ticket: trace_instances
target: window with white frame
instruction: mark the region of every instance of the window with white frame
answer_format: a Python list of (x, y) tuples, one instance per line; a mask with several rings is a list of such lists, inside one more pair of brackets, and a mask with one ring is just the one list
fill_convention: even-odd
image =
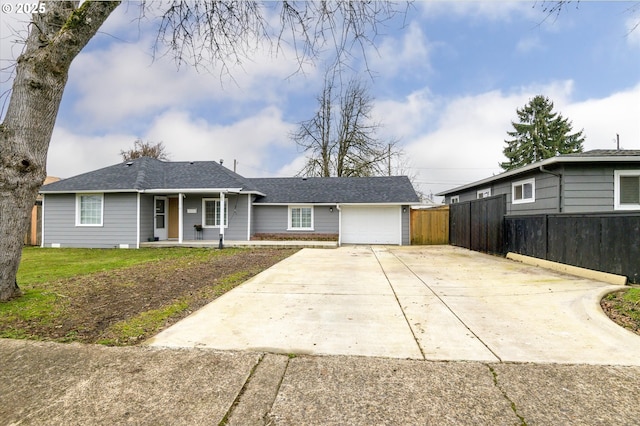
[[(203, 227), (209, 228), (220, 227), (220, 222), (221, 204), (219, 198), (204, 198), (202, 201), (203, 205), (202, 210), (203, 219), (202, 217)], [(229, 200), (225, 198), (224, 213), (224, 227), (228, 227), (228, 220)]]
[(479, 199), (486, 198), (491, 196), (491, 188), (486, 188), (477, 191), (477, 199)]
[(289, 230), (313, 230), (313, 206), (289, 206), (289, 220), (288, 226)]
[(460, 201), (460, 196), (458, 195), (454, 195), (456, 196), (452, 196), (450, 202), (452, 204), (461, 202)]
[(616, 170), (614, 173), (614, 206), (615, 210), (640, 210), (640, 170)]
[(76, 226), (103, 226), (103, 194), (76, 194)]
[(527, 203), (531, 203), (535, 202), (535, 178), (514, 182), (512, 184), (512, 203), (515, 204)]

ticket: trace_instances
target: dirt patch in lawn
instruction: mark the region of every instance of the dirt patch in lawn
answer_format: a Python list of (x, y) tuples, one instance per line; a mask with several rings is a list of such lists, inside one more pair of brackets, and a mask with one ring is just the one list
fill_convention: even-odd
[(613, 321), (619, 325), (639, 335), (640, 335), (640, 301), (636, 298), (631, 298), (626, 294), (631, 290), (623, 290), (611, 293), (601, 299), (601, 306), (606, 315)]
[(212, 250), (211, 255), (200, 258), (189, 257), (150, 262), (130, 267), (60, 280), (49, 286), (49, 290), (55, 293), (56, 314), (49, 320), (28, 321), (24, 320), (10, 326), (19, 331), (26, 337), (48, 340), (117, 345), (131, 345), (143, 341), (188, 315), (248, 279), (294, 253), (296, 249), (261, 248), (257, 249), (227, 249), (221, 252)]

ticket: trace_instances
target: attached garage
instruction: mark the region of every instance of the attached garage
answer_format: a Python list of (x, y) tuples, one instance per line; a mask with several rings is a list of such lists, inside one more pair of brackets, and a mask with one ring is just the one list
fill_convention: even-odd
[(341, 206), (340, 215), (340, 240), (341, 244), (385, 244), (402, 245), (402, 211), (401, 206), (370, 206)]

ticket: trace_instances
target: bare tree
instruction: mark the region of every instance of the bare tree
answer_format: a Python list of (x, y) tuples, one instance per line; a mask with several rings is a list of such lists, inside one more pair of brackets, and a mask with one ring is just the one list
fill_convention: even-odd
[(169, 160), (169, 155), (167, 152), (163, 142), (159, 142), (155, 144), (149, 142), (145, 142), (138, 138), (134, 143), (134, 147), (128, 150), (121, 150), (120, 154), (124, 162), (144, 157), (149, 157), (164, 161)]
[[(41, 11), (33, 14), (23, 53), (17, 60), (14, 79), (5, 117), (0, 127), (0, 300), (7, 300), (21, 294), (15, 279), (21, 256), (23, 236), (27, 228), (29, 214), (46, 175), (45, 167), (50, 140), (71, 63), (121, 2), (117, 1), (45, 1)], [(270, 2), (194, 0), (149, 1), (141, 3), (141, 15), (159, 14), (158, 50), (164, 45), (180, 64), (202, 65), (219, 64), (225, 69), (227, 64), (240, 62), (251, 57), (260, 43), (267, 42), (276, 54), (282, 43), (290, 43), (295, 47), (300, 64), (316, 59), (322, 51), (333, 48), (338, 66), (348, 58), (349, 50), (358, 47), (364, 52), (381, 23), (407, 10), (390, 1), (363, 2), (359, 1)], [(272, 26), (274, 12), (281, 18)]]
[(318, 109), (311, 119), (301, 122), (298, 129), (290, 136), (307, 155), (307, 164), (298, 174), (305, 176), (340, 177), (386, 175), (390, 173), (390, 159), (397, 154), (397, 141), (383, 141), (376, 135), (382, 125), (372, 119), (373, 100), (365, 84), (354, 78), (348, 81), (344, 88), (336, 88), (336, 73), (328, 72), (325, 77), (324, 85), (321, 93), (318, 97)]

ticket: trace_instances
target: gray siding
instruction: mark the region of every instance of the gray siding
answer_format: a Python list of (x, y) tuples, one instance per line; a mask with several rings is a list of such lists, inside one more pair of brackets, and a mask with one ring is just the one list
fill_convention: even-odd
[[(253, 233), (290, 233), (295, 234), (296, 232), (311, 233), (338, 233), (339, 227), (339, 216), (336, 206), (314, 206), (314, 231), (287, 231), (288, 225), (288, 206), (283, 206), (261, 205), (254, 205), (253, 216)], [(329, 211), (331, 207), (334, 211)]]
[[(639, 170), (639, 166), (623, 164), (568, 164), (563, 167), (552, 170), (562, 175), (562, 196), (559, 198), (559, 177), (548, 173), (536, 172), (515, 177), (509, 180), (494, 182), (490, 185), (493, 195), (507, 194), (507, 215), (545, 214), (562, 212), (567, 213), (591, 213), (610, 212), (614, 211), (614, 170)], [(535, 177), (536, 195), (536, 201), (532, 203), (512, 204), (511, 183)], [(461, 202), (475, 200), (478, 187), (458, 194)], [(450, 203), (452, 195), (448, 195), (445, 200)], [(482, 188), (490, 187), (485, 184)]]
[(140, 242), (143, 242), (153, 240), (154, 234), (154, 216), (155, 212), (154, 199), (154, 195), (141, 194), (140, 199)]
[(614, 210), (614, 167), (582, 167), (568, 167), (564, 170), (563, 177), (563, 187), (564, 191), (563, 208), (563, 212), (569, 213), (592, 212), (610, 212)]
[[(508, 181), (504, 181), (505, 191), (503, 193), (507, 195), (506, 199), (507, 203), (507, 214), (512, 215), (543, 214), (558, 212), (558, 177), (547, 173), (538, 172), (531, 174), (520, 176)], [(531, 179), (535, 179), (535, 202), (531, 203), (512, 204), (512, 184), (524, 180)]]
[[(228, 200), (228, 226), (225, 230), (225, 240), (247, 241), (248, 212), (247, 210), (248, 202), (248, 196), (245, 194), (227, 194), (224, 198)], [(202, 202), (203, 198), (219, 198), (218, 194), (188, 194), (183, 201), (183, 224), (184, 222), (183, 237), (184, 240), (190, 240), (195, 239), (194, 225), (202, 225), (204, 221), (203, 214), (203, 206)], [(220, 228), (204, 228), (202, 236), (203, 240), (209, 240), (218, 241), (220, 233)], [(195, 210), (197, 213), (188, 213), (188, 210)]]
[(76, 226), (76, 194), (46, 194), (43, 215), (45, 226), (43, 245), (50, 248), (52, 244), (59, 244), (63, 247), (111, 248), (118, 247), (122, 244), (128, 244), (130, 248), (135, 248), (137, 244), (136, 238), (137, 234), (137, 194), (133, 193), (123, 194), (104, 194), (103, 203), (103, 226)]

